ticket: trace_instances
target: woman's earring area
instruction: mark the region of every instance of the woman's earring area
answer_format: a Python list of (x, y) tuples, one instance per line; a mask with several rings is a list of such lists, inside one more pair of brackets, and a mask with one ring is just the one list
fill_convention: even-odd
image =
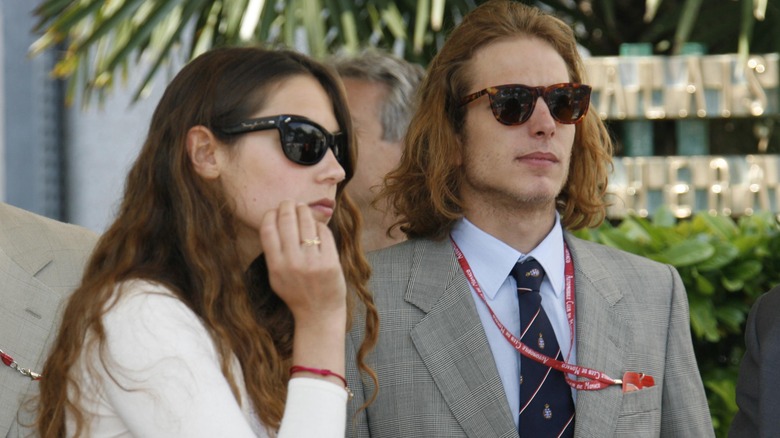
[(203, 126), (199, 125), (191, 128), (187, 133), (186, 142), (187, 151), (191, 162), (196, 172), (202, 177), (208, 179), (216, 179), (220, 174), (217, 158), (218, 150), (216, 140), (210, 130)]

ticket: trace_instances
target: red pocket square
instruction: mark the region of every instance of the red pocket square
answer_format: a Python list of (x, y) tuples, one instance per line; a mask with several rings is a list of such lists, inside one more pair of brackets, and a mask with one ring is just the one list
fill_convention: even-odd
[(652, 376), (642, 373), (630, 372), (626, 372), (623, 377), (622, 382), (623, 388), (623, 392), (631, 392), (654, 386), (654, 380)]

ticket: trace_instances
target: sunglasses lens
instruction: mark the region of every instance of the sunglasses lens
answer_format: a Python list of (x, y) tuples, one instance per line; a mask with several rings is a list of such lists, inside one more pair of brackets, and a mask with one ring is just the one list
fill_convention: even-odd
[(534, 102), (533, 92), (527, 88), (515, 87), (500, 88), (497, 93), (491, 97), (492, 110), (501, 123), (508, 125), (514, 125), (522, 123), (526, 121), (531, 112)]
[(342, 133), (334, 134), (332, 147), (331, 148), (337, 160), (346, 173), (348, 179), (350, 179), (352, 174), (352, 170), (350, 165), (348, 149), (348, 139), (346, 135)]
[(589, 87), (576, 87), (568, 85), (550, 91), (545, 100), (552, 115), (555, 119), (562, 123), (576, 123), (586, 114), (589, 103)]
[(331, 148), (337, 160), (343, 167), (348, 160), (347, 155), (347, 138), (344, 134), (341, 133), (334, 135), (333, 142)]
[[(538, 97), (537, 92), (541, 92), (542, 88), (531, 88), (517, 85), (496, 87), (496, 92), (490, 95), (490, 101), (493, 113), (502, 124), (509, 125), (518, 125), (528, 121), (535, 107), (535, 102)], [(585, 85), (569, 84), (561, 84), (549, 87), (544, 94), (544, 99), (552, 116), (560, 123), (571, 124), (579, 122), (588, 110), (591, 88)]]
[(318, 163), (326, 153), (327, 149), (327, 140), (325, 134), (316, 127), (310, 124), (301, 122), (288, 122), (282, 139), (282, 143), (285, 154), (291, 160), (297, 163), (310, 165)]

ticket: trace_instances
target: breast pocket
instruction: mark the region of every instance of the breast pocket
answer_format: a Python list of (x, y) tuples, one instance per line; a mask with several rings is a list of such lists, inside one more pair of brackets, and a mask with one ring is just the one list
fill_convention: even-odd
[(615, 436), (620, 437), (658, 437), (660, 432), (661, 410), (661, 385), (622, 394), (621, 412), (618, 419)]

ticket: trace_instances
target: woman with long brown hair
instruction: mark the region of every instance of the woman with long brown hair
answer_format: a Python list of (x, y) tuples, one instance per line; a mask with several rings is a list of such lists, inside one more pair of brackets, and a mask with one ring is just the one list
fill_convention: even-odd
[(351, 176), (355, 156), (352, 131), (342, 87), (330, 69), (296, 52), (245, 48), (228, 48), (209, 51), (189, 63), (170, 83), (155, 111), (145, 143), (128, 176), (124, 197), (116, 219), (95, 248), (81, 284), (67, 305), (58, 337), (43, 370), (37, 428), (42, 437), (81, 436), (207, 437), (222, 436), (344, 436), (349, 388), (344, 377), (345, 334), (353, 309), (366, 315), (367, 336), (357, 357), (358, 367), (374, 377), (362, 360), (376, 341), (377, 316), (365, 285), (370, 273), (358, 241), (359, 214), (342, 189)]

